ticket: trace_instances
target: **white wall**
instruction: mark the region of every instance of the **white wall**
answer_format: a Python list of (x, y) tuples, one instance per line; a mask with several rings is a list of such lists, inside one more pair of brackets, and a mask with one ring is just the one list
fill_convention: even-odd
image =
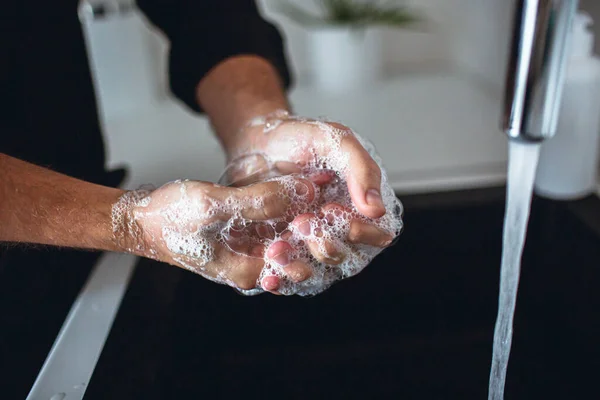
[[(307, 31), (291, 22), (273, 10), (273, 3), (280, 0), (259, 0), (267, 16), (279, 25), (287, 39), (292, 68), (300, 78), (298, 87), (291, 93), (291, 100), (299, 112), (305, 115), (323, 115), (345, 122), (373, 142), (380, 151), (397, 190), (463, 187), (465, 174), (470, 176), (469, 185), (502, 180), (506, 159), (505, 139), (498, 129), (500, 107), (498, 97), (485, 94), (479, 85), (453, 73), (458, 69), (475, 78), (497, 84), (503, 81), (505, 45), (510, 33), (508, 26), (511, 4), (504, 0), (410, 0), (427, 18), (426, 30), (387, 29), (385, 33), (385, 68), (390, 75), (411, 71), (450, 70), (453, 74), (403, 74), (397, 79), (388, 81), (368, 93), (362, 91), (356, 96), (327, 96), (302, 83), (302, 76), (310, 76), (311, 68), (307, 61)], [(106, 131), (110, 165), (132, 164), (132, 183), (152, 182), (156, 184), (182, 177), (211, 180), (218, 179), (224, 161), (223, 156), (206, 120), (187, 114), (177, 105), (167, 101), (164, 108), (126, 116), (114, 114), (116, 118), (107, 117)], [(93, 43), (105, 49), (97, 54), (104, 54), (104, 73), (119, 73), (122, 81), (134, 83), (128, 76), (139, 78), (134, 60), (117, 59), (116, 54), (130, 54), (127, 48), (115, 53), (113, 46), (136, 46), (118, 33), (129, 31), (130, 26), (119, 26), (110, 24), (88, 27)], [(120, 95), (124, 89), (110, 75), (103, 81), (113, 83), (113, 95)], [(145, 62), (162, 63), (156, 50)], [(103, 104), (108, 106), (116, 104), (109, 97)], [(141, 92), (132, 87), (127, 87), (129, 93)], [(136, 107), (141, 101), (130, 101)], [(143, 46), (149, 49), (161, 46)], [(146, 59), (141, 53), (138, 60)]]
[[(478, 80), (490, 83), (500, 91), (504, 76), (513, 0), (407, 0), (409, 6), (413, 7), (423, 18), (424, 22), (418, 25), (416, 29), (384, 29), (384, 68), (388, 75), (395, 75), (402, 72), (458, 69)], [(147, 88), (134, 88), (138, 81), (144, 84), (145, 75), (139, 72), (138, 62), (133, 62), (132, 58), (136, 53), (139, 60), (146, 60), (144, 67), (148, 74), (154, 74), (154, 94), (165, 86), (164, 56), (166, 48), (158, 35), (144, 31), (141, 36), (148, 36), (145, 42), (140, 35), (140, 18), (129, 18), (118, 21), (112, 20), (90, 25), (86, 30), (93, 49), (94, 63), (98, 72), (97, 80), (104, 82), (100, 91), (104, 97), (100, 102), (106, 114), (118, 115), (152, 101), (137, 98), (129, 101), (123, 92), (141, 94), (147, 92)], [(299, 85), (311, 78), (311, 69), (307, 59), (307, 40), (309, 32), (306, 28), (299, 26), (276, 10), (280, 0), (257, 0), (265, 16), (277, 24), (286, 38), (287, 48), (292, 69)], [(293, 0), (304, 6), (314, 5), (313, 0)], [(138, 35), (129, 39), (122, 35)]]
[[(515, 0), (407, 0), (407, 3), (425, 17), (426, 23), (419, 25), (418, 30), (408, 29), (384, 29), (385, 70), (389, 76), (407, 71), (438, 69), (457, 69), (466, 73), (475, 78), (491, 84), (499, 92), (503, 83), (513, 9)], [(276, 10), (280, 0), (257, 0), (267, 18), (275, 22), (281, 29), (286, 37), (288, 52), (294, 74), (300, 83), (310, 77), (311, 69), (307, 59), (307, 29), (296, 24)], [(600, 54), (600, 0), (580, 0), (580, 8), (589, 12), (598, 23), (594, 27), (596, 34), (596, 51)], [(153, 45), (153, 53), (149, 59), (154, 59), (155, 65), (154, 71), (159, 71), (158, 86), (164, 88), (164, 61), (157, 59), (165, 53), (161, 46)], [(108, 46), (123, 46), (124, 42), (115, 32), (112, 45), (108, 37), (100, 36), (101, 28), (97, 28), (97, 43), (103, 42)], [(303, 6), (315, 5), (312, 0), (292, 0)], [(122, 63), (122, 58), (113, 60), (103, 60), (109, 63)], [(117, 54), (113, 50), (103, 52), (108, 55)], [(149, 38), (150, 42), (157, 43), (156, 38)], [(107, 77), (107, 81), (114, 82), (113, 77)]]
[[(421, 69), (459, 68), (495, 84), (501, 83), (503, 79), (513, 0), (412, 0), (405, 2), (424, 17), (425, 23), (418, 25), (417, 29), (385, 29), (384, 43), (385, 55), (385, 69), (390, 74)], [(278, 0), (259, 0), (266, 17), (277, 24), (283, 30), (288, 42), (288, 49), (295, 74), (303, 79), (310, 75), (310, 67), (307, 62), (306, 51), (307, 29), (298, 25), (277, 11)], [(297, 4), (309, 8), (313, 1), (295, 0)]]
[[(444, 33), (445, 27), (443, 13), (444, 8), (439, 5), (446, 3), (442, 0), (413, 0), (407, 3), (427, 18), (427, 24), (421, 24), (418, 31), (413, 29), (396, 29), (384, 28), (385, 69), (389, 74), (408, 69), (413, 69), (426, 63), (439, 65), (445, 63), (448, 59), (448, 37)], [(265, 17), (274, 22), (282, 29), (287, 40), (289, 53), (292, 60), (294, 74), (299, 77), (304, 78), (310, 75), (310, 67), (307, 62), (306, 51), (306, 45), (308, 30), (304, 27), (298, 25), (278, 11), (279, 0), (259, 0)], [(313, 1), (294, 0), (298, 5), (310, 10), (315, 9)]]

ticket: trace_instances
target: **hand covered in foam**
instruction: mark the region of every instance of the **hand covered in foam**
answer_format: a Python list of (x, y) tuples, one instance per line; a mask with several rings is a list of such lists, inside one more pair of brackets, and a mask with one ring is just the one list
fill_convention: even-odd
[[(271, 224), (291, 220), (299, 213), (306, 212), (314, 201), (318, 190), (311, 181), (289, 177), (284, 177), (278, 179), (241, 188), (230, 188), (204, 182), (192, 181), (175, 181), (153, 191), (141, 190), (126, 193), (113, 207), (113, 229), (116, 238), (122, 247), (134, 253), (156, 259), (188, 269), (216, 282), (228, 284), (239, 289), (250, 290), (255, 288), (266, 263), (280, 264), (280, 277), (288, 281), (299, 283), (311, 275), (310, 267), (300, 261), (287, 258), (288, 246), (283, 243), (275, 243), (271, 240), (275, 233), (265, 221)], [(269, 279), (266, 284), (275, 292), (279, 285), (279, 277)], [(284, 232), (279, 230), (278, 235)]]
[(285, 111), (278, 111), (267, 116), (253, 119), (242, 135), (243, 139), (230, 156), (233, 160), (245, 156), (245, 161), (239, 164), (238, 171), (229, 171), (234, 173), (233, 179), (246, 178), (265, 170), (272, 174), (283, 175), (292, 173), (313, 174), (312, 179), (318, 183), (326, 183), (332, 179), (335, 173), (345, 181), (352, 203), (361, 214), (370, 218), (379, 218), (387, 212), (382, 197), (382, 178), (381, 161), (374, 151), (373, 146), (367, 143), (349, 128), (338, 123), (293, 116)]
[[(243, 140), (232, 155), (234, 159), (225, 174), (231, 184), (238, 186), (291, 174), (309, 179), (319, 187), (315, 201), (303, 211), (299, 211), (282, 235), (275, 234), (271, 241), (278, 246), (288, 245), (290, 258), (302, 261), (311, 267), (312, 276), (301, 283), (278, 281), (278, 292), (286, 294), (315, 294), (324, 290), (338, 279), (354, 275), (359, 272), (384, 248), (391, 244), (402, 228), (402, 207), (389, 184), (373, 147), (348, 128), (340, 124), (295, 117), (283, 111), (253, 120), (242, 136)], [(267, 263), (261, 275), (263, 289), (272, 290), (266, 284), (270, 278), (283, 275), (277, 265)]]

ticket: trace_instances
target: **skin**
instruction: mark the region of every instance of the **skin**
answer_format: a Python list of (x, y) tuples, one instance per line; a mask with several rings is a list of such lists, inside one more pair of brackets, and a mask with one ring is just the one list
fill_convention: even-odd
[[(281, 246), (281, 242), (275, 243), (267, 249), (260, 241), (240, 241), (238, 237), (226, 237), (227, 246), (211, 242), (214, 252), (213, 259), (206, 264), (204, 259), (173, 253), (169, 248), (163, 236), (163, 228), (173, 227), (186, 236), (192, 237), (197, 230), (219, 221), (226, 221), (234, 216), (233, 208), (225, 207), (208, 215), (202, 216), (212, 210), (212, 203), (226, 204), (225, 199), (234, 199), (244, 204), (245, 200), (261, 197), (262, 207), (254, 207), (251, 201), (243, 206), (239, 212), (243, 218), (250, 219), (255, 223), (285, 216), (291, 204), (282, 197), (281, 193), (288, 191), (284, 185), (275, 181), (259, 183), (241, 188), (219, 186), (204, 182), (189, 181), (170, 183), (151, 193), (149, 205), (135, 206), (128, 217), (133, 219), (141, 229), (141, 233), (131, 245), (142, 244), (142, 254), (148, 255), (149, 250), (153, 250), (157, 259), (192, 270), (208, 278), (233, 282), (240, 289), (253, 289), (264, 265), (264, 254), (277, 261), (281, 260), (281, 254), (288, 250)], [(185, 187), (185, 197), (193, 200), (200, 214), (182, 222), (174, 223), (165, 217), (166, 211), (175, 209), (179, 215), (185, 215), (188, 203), (178, 203), (182, 197), (181, 186)], [(293, 282), (300, 282), (310, 276), (310, 270), (302, 263), (290, 263), (286, 261), (279, 264), (285, 265), (284, 271)], [(313, 188), (310, 182), (298, 178), (296, 186), (303, 188)], [(311, 202), (314, 198), (314, 189), (306, 192), (306, 201)]]
[[(125, 231), (125, 240), (116, 240), (112, 229), (111, 208), (125, 192), (119, 189), (105, 187), (78, 180), (0, 153), (0, 242), (34, 243), (47, 245), (134, 253), (138, 255), (154, 258), (181, 267), (178, 255), (171, 253), (160, 240), (150, 241), (149, 237), (159, 237), (160, 221), (139, 219), (142, 234), (133, 235)], [(237, 56), (225, 60), (213, 68), (197, 85), (197, 101), (206, 112), (227, 155), (230, 159), (251, 145), (255, 148), (268, 147), (261, 129), (248, 129), (248, 122), (253, 118), (289, 108), (279, 76), (268, 62), (256, 56)], [(377, 194), (381, 184), (379, 168), (366, 151), (353, 137), (349, 136), (342, 141), (342, 149), (349, 154), (352, 174), (347, 177), (351, 197), (359, 212), (370, 218), (378, 218), (386, 212)], [(205, 266), (213, 276), (221, 272), (235, 285), (244, 289), (254, 287), (265, 259), (242, 257), (226, 249), (216, 249), (215, 261)], [(204, 182), (192, 182), (203, 196), (223, 197), (234, 196), (270, 196), (276, 188), (270, 183), (258, 184), (243, 189), (218, 186)], [(308, 278), (311, 274), (308, 266), (298, 261), (286, 264), (286, 254), (293, 250), (286, 241), (280, 241), (258, 251), (285, 266), (288, 278), (298, 282)], [(368, 224), (353, 222), (349, 241), (373, 244), (384, 247), (392, 240), (391, 236)], [(268, 291), (276, 293), (280, 283), (277, 277), (266, 277), (261, 284)], [(335, 263), (343, 256), (333, 251), (326, 257), (311, 247), (316, 258)], [(299, 130), (319, 141), (319, 135), (310, 124)], [(151, 197), (161, 197), (173, 188), (167, 185), (152, 193)], [(296, 217), (292, 224), (299, 224), (315, 215), (307, 214)], [(289, 159), (291, 165), (300, 165), (303, 159)], [(286, 204), (274, 205), (277, 212), (283, 212)], [(280, 129), (281, 135), (285, 134), (285, 123)], [(327, 182), (325, 178), (315, 183)], [(248, 208), (247, 213), (256, 212)]]

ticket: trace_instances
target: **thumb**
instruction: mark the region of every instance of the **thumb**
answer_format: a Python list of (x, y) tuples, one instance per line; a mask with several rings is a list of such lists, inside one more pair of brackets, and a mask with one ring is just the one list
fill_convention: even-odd
[(378, 218), (382, 216), (386, 213), (385, 207), (381, 197), (381, 171), (378, 165), (355, 137), (350, 135), (344, 137), (342, 144), (342, 149), (349, 154), (349, 168), (346, 178), (350, 195), (354, 204), (361, 213), (367, 217), (372, 218)]

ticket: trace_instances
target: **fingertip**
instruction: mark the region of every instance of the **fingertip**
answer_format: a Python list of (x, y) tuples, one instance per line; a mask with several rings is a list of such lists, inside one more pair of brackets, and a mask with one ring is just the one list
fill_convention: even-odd
[(306, 221), (311, 219), (315, 217), (315, 214), (313, 213), (303, 213), (305, 214), (300, 214), (295, 217), (291, 224), (294, 226), (297, 226)]
[(287, 242), (279, 240), (271, 244), (268, 249), (266, 254), (268, 258), (272, 258), (281, 253), (290, 251), (292, 250), (292, 246)]
[(381, 180), (382, 174), (379, 166), (362, 145), (354, 136), (347, 136), (342, 143), (343, 148), (350, 154), (350, 169), (347, 174), (348, 187), (353, 203), (362, 214), (370, 218), (378, 218), (384, 215), (386, 211), (381, 196)]
[(366, 189), (366, 190), (356, 183), (354, 182), (349, 182), (349, 190), (351, 198), (358, 211), (366, 217), (376, 219), (385, 215), (386, 211), (379, 189), (374, 188)]
[(294, 226), (298, 232), (304, 236), (307, 236), (311, 234), (312, 227), (311, 226), (310, 220), (316, 216), (311, 213), (302, 214), (297, 216), (292, 223), (292, 226)]
[(381, 194), (379, 189), (372, 188), (367, 190), (365, 196), (365, 201), (369, 209), (370, 214), (369, 217), (374, 218), (378, 218), (382, 216), (386, 213), (385, 206), (382, 199)]
[(280, 285), (280, 278), (276, 276), (265, 276), (261, 281), (261, 285), (263, 289), (270, 292), (274, 292), (278, 290)]

